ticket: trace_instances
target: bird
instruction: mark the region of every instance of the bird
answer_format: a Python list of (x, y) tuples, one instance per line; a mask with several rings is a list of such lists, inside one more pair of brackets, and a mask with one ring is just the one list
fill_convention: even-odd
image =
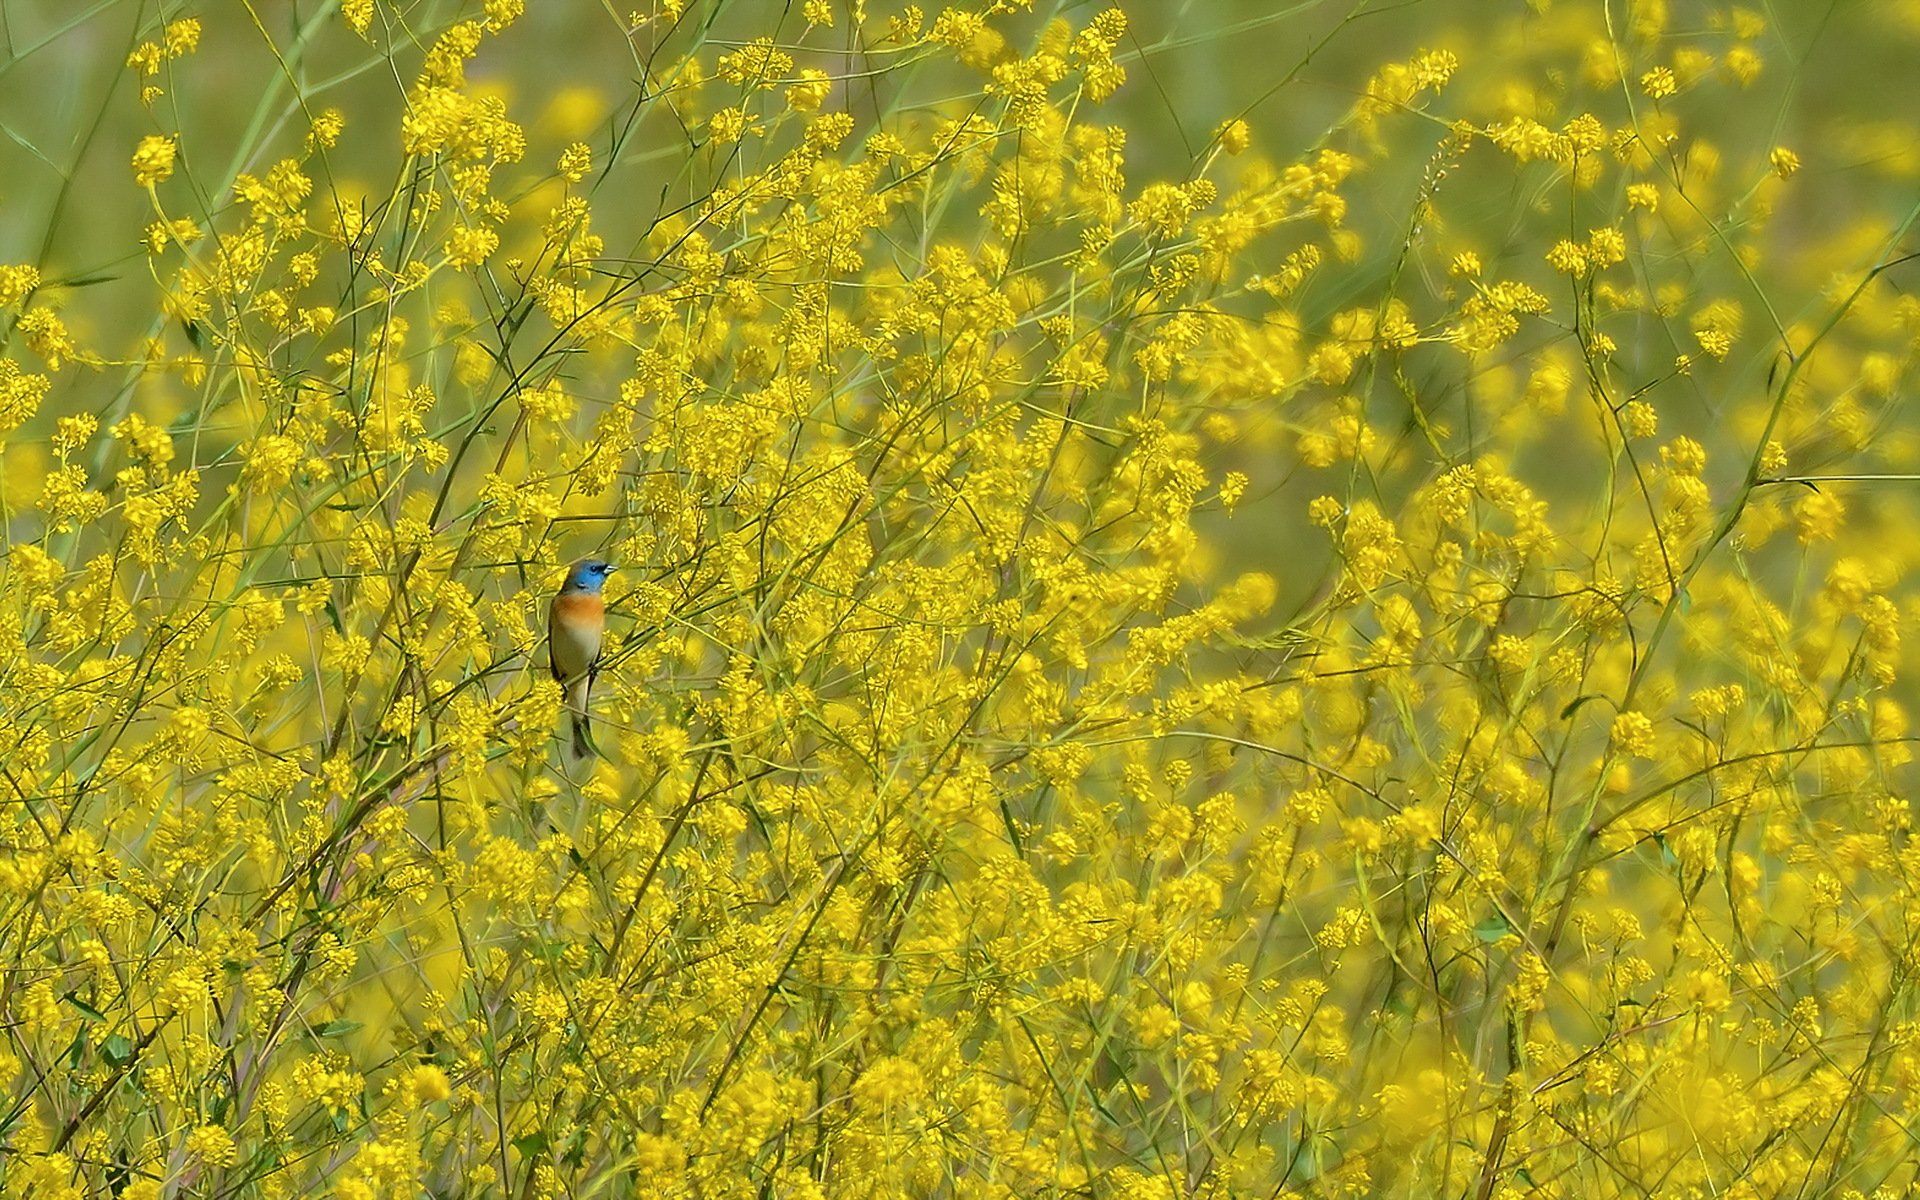
[(608, 575), (618, 569), (601, 559), (581, 559), (570, 566), (560, 589), (551, 602), (549, 612), (549, 661), (553, 678), (560, 684), (571, 715), (574, 754), (582, 759), (593, 755), (593, 748), (589, 738), (589, 695), (598, 673), (605, 622), (604, 585)]

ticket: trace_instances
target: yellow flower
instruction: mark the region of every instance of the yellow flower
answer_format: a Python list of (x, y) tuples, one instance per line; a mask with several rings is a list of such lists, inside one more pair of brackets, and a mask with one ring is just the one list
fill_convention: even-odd
[(1597, 267), (1615, 264), (1623, 261), (1626, 255), (1626, 239), (1619, 230), (1606, 227), (1591, 230), (1585, 252), (1588, 261)]
[(816, 68), (805, 68), (798, 72), (797, 81), (788, 88), (786, 98), (789, 108), (801, 112), (812, 112), (818, 110), (831, 93), (832, 82), (827, 73)]
[(1770, 153), (1769, 160), (1772, 171), (1781, 179), (1787, 179), (1800, 169), (1800, 159), (1793, 151), (1785, 147), (1776, 146)]
[(1249, 483), (1249, 478), (1244, 472), (1230, 470), (1224, 478), (1220, 487), (1219, 496), (1222, 506), (1231, 513), (1245, 493)]
[(432, 1064), (420, 1064), (412, 1069), (411, 1080), (415, 1096), (421, 1103), (433, 1103), (448, 1100), (452, 1093), (450, 1081), (442, 1069)]
[(726, 107), (715, 112), (709, 120), (709, 130), (714, 141), (723, 145), (739, 141), (749, 126), (749, 119), (744, 110), (738, 107)]
[(141, 140), (132, 157), (131, 163), (135, 179), (140, 186), (147, 187), (167, 179), (173, 171), (177, 147), (173, 138), (156, 135), (149, 135)]
[(1557, 271), (1567, 274), (1581, 274), (1589, 268), (1589, 259), (1587, 251), (1574, 242), (1564, 239), (1557, 242), (1548, 252), (1546, 256), (1547, 262)]
[(236, 1160), (237, 1152), (235, 1144), (229, 1133), (220, 1126), (208, 1125), (197, 1129), (187, 1137), (185, 1148), (188, 1154), (196, 1157), (209, 1166), (229, 1166)]
[(330, 107), (323, 110), (313, 118), (309, 134), (312, 145), (323, 147), (331, 147), (336, 144), (345, 126), (344, 115), (339, 108)]
[(40, 276), (37, 268), (30, 265), (0, 265), (0, 306), (8, 306), (18, 303), (39, 286)]
[(77, 349), (63, 320), (51, 309), (36, 307), (28, 310), (20, 317), (15, 327), (29, 347), (44, 358), (50, 368), (57, 370), (67, 359), (75, 356)]
[(1707, 354), (1716, 359), (1725, 359), (1730, 351), (1733, 343), (1731, 335), (1724, 330), (1703, 328), (1695, 331), (1696, 339)]
[(1437, 90), (1446, 84), (1458, 67), (1458, 57), (1450, 51), (1424, 51), (1413, 59), (1410, 65), (1413, 77), (1419, 87)]
[(1643, 712), (1627, 711), (1618, 714), (1613, 720), (1610, 732), (1610, 740), (1618, 751), (1631, 757), (1650, 758), (1654, 754), (1655, 732), (1651, 721)]
[(194, 18), (184, 18), (169, 23), (165, 30), (165, 53), (170, 58), (180, 57), (192, 52), (197, 48), (201, 33), (201, 22)]
[(1810, 493), (1798, 500), (1794, 509), (1799, 539), (1804, 543), (1833, 540), (1843, 526), (1846, 510), (1845, 504), (1833, 491)]
[(165, 60), (164, 50), (159, 44), (148, 41), (138, 44), (125, 61), (126, 66), (144, 76), (152, 76), (158, 73)]
[(1236, 118), (1224, 123), (1219, 129), (1218, 136), (1221, 147), (1229, 155), (1237, 155), (1242, 153), (1249, 147), (1251, 138), (1250, 130), (1246, 121)]
[(485, 16), (485, 24), (490, 31), (499, 32), (514, 23), (524, 12), (524, 0), (486, 0), (483, 8)]
[(491, 228), (483, 225), (462, 225), (457, 226), (449, 233), (444, 246), (448, 264), (457, 267), (474, 266), (485, 261), (499, 246), (499, 234)]
[(853, 1091), (856, 1102), (867, 1108), (876, 1110), (916, 1108), (927, 1093), (924, 1078), (918, 1065), (902, 1056), (886, 1056), (872, 1063), (854, 1086)]

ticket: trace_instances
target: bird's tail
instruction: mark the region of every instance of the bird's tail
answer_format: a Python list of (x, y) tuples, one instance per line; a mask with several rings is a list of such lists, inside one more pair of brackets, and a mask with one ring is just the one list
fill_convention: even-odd
[(571, 724), (573, 753), (576, 758), (584, 759), (594, 755), (594, 748), (590, 738), (590, 719), (588, 706), (590, 691), (590, 680), (583, 677), (566, 687), (565, 706)]

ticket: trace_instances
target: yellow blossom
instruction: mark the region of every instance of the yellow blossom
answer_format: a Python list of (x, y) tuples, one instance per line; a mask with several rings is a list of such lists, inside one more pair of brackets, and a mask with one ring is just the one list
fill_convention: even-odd
[(136, 183), (144, 188), (165, 180), (173, 173), (176, 152), (176, 144), (173, 138), (156, 135), (149, 135), (141, 140), (132, 158), (132, 167)]

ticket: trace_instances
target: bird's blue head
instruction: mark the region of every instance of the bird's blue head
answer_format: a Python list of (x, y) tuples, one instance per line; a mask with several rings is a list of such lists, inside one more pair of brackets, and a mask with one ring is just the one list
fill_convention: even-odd
[(582, 559), (570, 567), (562, 588), (562, 592), (575, 593), (598, 594), (602, 592), (607, 576), (617, 568), (602, 560), (594, 559)]

